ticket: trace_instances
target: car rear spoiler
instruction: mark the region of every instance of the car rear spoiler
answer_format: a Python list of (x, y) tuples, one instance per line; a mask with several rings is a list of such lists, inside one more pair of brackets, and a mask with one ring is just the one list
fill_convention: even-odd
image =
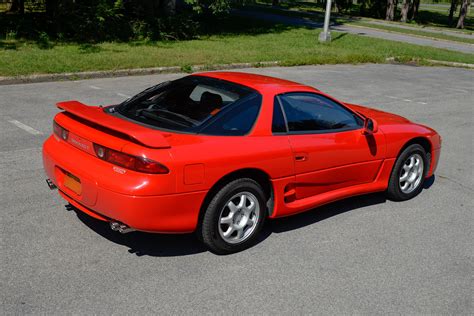
[(171, 147), (169, 143), (166, 139), (165, 134), (159, 131), (139, 125), (104, 112), (104, 108), (95, 106), (89, 106), (77, 101), (64, 101), (56, 104), (58, 108), (64, 111), (89, 122), (124, 135), (136, 142), (151, 148), (169, 148)]

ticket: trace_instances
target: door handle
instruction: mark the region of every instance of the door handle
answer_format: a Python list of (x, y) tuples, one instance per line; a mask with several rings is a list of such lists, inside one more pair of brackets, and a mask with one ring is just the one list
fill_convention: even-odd
[(308, 160), (307, 159), (307, 155), (305, 154), (299, 154), (295, 155), (295, 160), (300, 162)]

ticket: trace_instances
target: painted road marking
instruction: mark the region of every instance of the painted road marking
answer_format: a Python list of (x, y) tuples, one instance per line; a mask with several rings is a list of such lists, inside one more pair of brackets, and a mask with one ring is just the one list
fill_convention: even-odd
[(132, 97), (131, 96), (121, 93), (117, 93), (117, 95), (123, 97), (128, 98)]
[(31, 127), (20, 122), (16, 120), (9, 120), (9, 122), (13, 124), (19, 128), (24, 130), (29, 133), (35, 135), (39, 135), (43, 134), (39, 131)]
[(469, 91), (464, 90), (462, 89), (450, 88), (446, 88), (446, 89), (458, 92), (468, 93)]
[(386, 97), (393, 99), (402, 100), (406, 102), (415, 102), (419, 104), (425, 105), (428, 103), (420, 101), (415, 101), (408, 99), (404, 99), (393, 96), (391, 96), (387, 95)]
[(95, 90), (102, 90), (102, 88), (92, 85), (89, 85), (89, 87)]

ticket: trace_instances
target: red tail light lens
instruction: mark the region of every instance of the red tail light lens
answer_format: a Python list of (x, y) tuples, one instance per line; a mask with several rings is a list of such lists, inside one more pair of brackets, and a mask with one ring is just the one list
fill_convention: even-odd
[(169, 173), (168, 168), (161, 164), (153, 160), (141, 157), (131, 155), (124, 153), (96, 144), (94, 144), (94, 149), (97, 156), (98, 157), (103, 160), (122, 167), (132, 170), (145, 173), (158, 174), (165, 174)]
[(69, 132), (57, 123), (55, 122), (57, 121), (53, 121), (53, 130), (54, 134), (58, 136), (60, 138), (67, 141)]

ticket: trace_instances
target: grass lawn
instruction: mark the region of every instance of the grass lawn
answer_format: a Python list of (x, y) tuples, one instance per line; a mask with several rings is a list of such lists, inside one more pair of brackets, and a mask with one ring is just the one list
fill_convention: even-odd
[(439, 33), (427, 31), (420, 29), (421, 30), (416, 30), (400, 28), (395, 25), (384, 25), (368, 23), (362, 20), (360, 21), (355, 21), (348, 24), (350, 24), (362, 26), (372, 28), (394, 32), (412, 35), (428, 37), (444, 40), (454, 41), (459, 42), (465, 43), (474, 44), (474, 39), (460, 37)]
[(319, 31), (310, 29), (279, 26), (265, 31), (261, 29), (248, 30), (244, 33), (236, 34), (231, 33), (205, 36), (195, 40), (174, 42), (146, 42), (86, 44), (58, 44), (49, 49), (40, 49), (35, 43), (12, 40), (8, 41), (0, 41), (0, 76), (12, 76), (42, 73), (55, 73), (165, 66), (180, 66), (184, 69), (189, 69), (189, 65), (201, 64), (206, 65), (239, 62), (279, 61), (284, 65), (328, 64), (343, 63), (363, 63), (368, 62), (383, 63), (387, 57), (396, 57), (401, 60), (422, 59), (429, 59), (468, 63), (474, 63), (474, 54), (466, 54), (431, 48), (341, 33), (333, 33), (333, 41), (329, 44), (322, 44), (317, 41)]

